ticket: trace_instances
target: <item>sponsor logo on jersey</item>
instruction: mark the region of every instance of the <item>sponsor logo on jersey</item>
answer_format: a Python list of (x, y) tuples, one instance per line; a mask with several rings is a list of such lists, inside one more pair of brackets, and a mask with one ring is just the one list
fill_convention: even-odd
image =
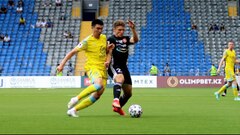
[(81, 48), (83, 44), (80, 42), (78, 45), (79, 48)]
[(125, 38), (123, 38), (122, 41), (123, 43), (127, 43), (127, 39)]

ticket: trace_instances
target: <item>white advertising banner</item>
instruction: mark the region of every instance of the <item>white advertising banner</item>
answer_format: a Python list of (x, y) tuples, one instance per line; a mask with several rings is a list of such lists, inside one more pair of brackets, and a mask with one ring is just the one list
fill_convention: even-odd
[(157, 77), (155, 76), (131, 76), (132, 82), (133, 89), (134, 88), (157, 88)]
[(0, 77), (0, 88), (80, 88), (81, 86), (81, 77), (77, 76), (12, 76), (10, 77)]

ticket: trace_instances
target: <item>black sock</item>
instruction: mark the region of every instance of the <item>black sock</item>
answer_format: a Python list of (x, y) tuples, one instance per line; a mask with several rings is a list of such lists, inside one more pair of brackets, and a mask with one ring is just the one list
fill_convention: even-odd
[(120, 99), (119, 98), (121, 94), (121, 92), (122, 84), (118, 83), (115, 83), (113, 89), (113, 93), (114, 99), (116, 98)]
[[(225, 94), (227, 94), (227, 87), (224, 91)], [(227, 84), (227, 81), (224, 81), (224, 84)]]
[(237, 84), (237, 89), (239, 93), (239, 86)]
[(121, 96), (119, 102), (120, 100), (120, 106), (122, 107), (126, 104), (130, 97), (131, 96), (127, 96), (123, 95)]
[(227, 89), (226, 90), (225, 88), (224, 93), (227, 94)]

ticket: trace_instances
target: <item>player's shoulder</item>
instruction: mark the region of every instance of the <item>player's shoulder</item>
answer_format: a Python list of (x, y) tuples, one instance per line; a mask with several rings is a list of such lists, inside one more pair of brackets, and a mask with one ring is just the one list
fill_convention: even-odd
[(92, 35), (87, 36), (86, 38), (84, 38), (82, 42), (86, 42), (92, 39)]
[(225, 49), (224, 51), (224, 55), (225, 54), (229, 53), (229, 49)]
[(236, 53), (234, 49), (233, 52), (234, 53)]
[(235, 50), (230, 50), (228, 49), (227, 53), (230, 54), (235, 54)]
[(106, 39), (108, 37), (104, 34), (101, 34), (100, 37), (102, 39)]
[(112, 36), (108, 37), (108, 41), (110, 39), (115, 39), (115, 36), (114, 35), (110, 35)]

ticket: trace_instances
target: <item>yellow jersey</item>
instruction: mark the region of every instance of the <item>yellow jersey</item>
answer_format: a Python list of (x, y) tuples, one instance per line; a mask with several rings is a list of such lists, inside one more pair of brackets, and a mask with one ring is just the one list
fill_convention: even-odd
[(228, 49), (224, 51), (223, 57), (225, 60), (225, 70), (233, 70), (234, 72), (234, 68), (236, 59), (236, 55), (235, 50), (232, 50), (232, 51)]
[(106, 68), (104, 64), (106, 60), (106, 56), (107, 40), (106, 35), (101, 34), (99, 38), (100, 39), (97, 39), (92, 35), (89, 36), (79, 43), (75, 48), (79, 51), (80, 51), (84, 50), (87, 58), (86, 63), (84, 67), (86, 71), (88, 71), (92, 68), (95, 68), (101, 70), (106, 70)]

